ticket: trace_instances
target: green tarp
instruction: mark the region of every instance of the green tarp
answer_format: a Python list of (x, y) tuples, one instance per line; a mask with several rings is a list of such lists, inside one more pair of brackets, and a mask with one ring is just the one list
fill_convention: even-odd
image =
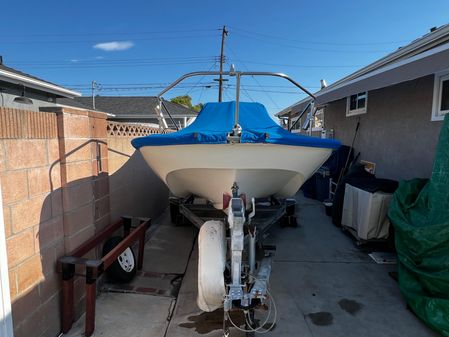
[(408, 304), (416, 314), (430, 326), (444, 336), (449, 336), (449, 114), (447, 114), (441, 131), (431, 179), (417, 179), (401, 182), (393, 198), (389, 212), (389, 217), (395, 229), (398, 261), (399, 286)]

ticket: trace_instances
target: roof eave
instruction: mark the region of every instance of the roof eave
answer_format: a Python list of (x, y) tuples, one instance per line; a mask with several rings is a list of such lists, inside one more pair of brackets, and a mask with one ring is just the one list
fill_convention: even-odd
[[(157, 118), (157, 115), (141, 114), (115, 114), (115, 118), (118, 119), (153, 119)], [(173, 115), (172, 113), (172, 117), (175, 118), (182, 118), (187, 117), (185, 118), (197, 117), (197, 115)]]
[[(311, 100), (311, 98), (310, 97), (306, 97), (301, 100), (291, 105), (275, 114), (276, 117), (281, 118), (285, 117), (289, 114), (290, 114), (294, 107)], [(313, 94), (316, 95), (316, 93)]]
[(1, 69), (0, 70), (0, 79), (8, 82), (26, 86), (27, 88), (31, 88), (51, 93), (68, 98), (72, 98), (81, 96), (81, 93), (74, 91), (49, 83), (18, 74)]
[[(421, 48), (427, 45), (429, 48), (433, 48), (432, 44), (449, 35), (449, 25), (445, 25), (435, 31), (413, 41), (408, 45), (388, 54), (376, 61), (339, 80), (320, 91), (323, 94), (333, 91), (337, 87), (341, 87), (345, 83), (353, 80), (361, 76), (366, 75), (383, 67), (391, 64), (399, 59), (411, 54), (412, 54)], [(439, 43), (445, 43), (440, 41), (439, 41)]]
[(385, 66), (361, 76), (341, 84), (328, 91), (323, 90), (317, 93), (317, 103), (323, 104), (346, 97), (357, 92), (373, 90), (389, 86), (422, 77), (428, 75), (438, 73), (449, 68), (449, 41), (448, 43), (435, 47), (424, 52)]

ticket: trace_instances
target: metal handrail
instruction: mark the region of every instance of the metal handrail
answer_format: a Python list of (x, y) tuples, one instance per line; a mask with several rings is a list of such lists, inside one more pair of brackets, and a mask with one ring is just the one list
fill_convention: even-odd
[(284, 73), (268, 72), (237, 71), (232, 70), (227, 72), (213, 71), (200, 71), (188, 73), (178, 78), (178, 79), (163, 90), (157, 96), (160, 101), (162, 101), (162, 96), (185, 79), (197, 76), (215, 76), (220, 75), (236, 77), (236, 104), (234, 120), (234, 127), (233, 131), (238, 132), (240, 128), (238, 123), (239, 119), (239, 111), (240, 89), (240, 80), (241, 76), (270, 76), (283, 78), (287, 80), (297, 87), (313, 99), (316, 97), (308, 90)]

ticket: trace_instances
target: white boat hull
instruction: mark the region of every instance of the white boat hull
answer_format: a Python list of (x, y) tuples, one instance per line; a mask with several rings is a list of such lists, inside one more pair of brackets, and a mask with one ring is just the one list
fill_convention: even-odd
[(239, 143), (233, 144), (168, 145), (164, 146), (142, 146), (140, 150), (144, 158), (157, 175), (163, 180), (174, 195), (180, 197), (184, 197), (193, 194), (210, 200), (216, 208), (222, 208), (223, 193), (231, 193), (231, 187), (235, 181), (238, 185), (240, 192), (246, 194), (248, 200), (253, 197), (258, 198), (271, 196), (290, 197), (294, 195), (305, 181), (327, 160), (333, 149), (311, 147), (269, 144)]

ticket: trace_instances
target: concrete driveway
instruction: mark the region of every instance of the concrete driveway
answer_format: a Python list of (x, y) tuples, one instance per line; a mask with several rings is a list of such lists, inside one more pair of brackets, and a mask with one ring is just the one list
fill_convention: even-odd
[[(388, 273), (395, 270), (397, 266), (377, 264), (362, 250), (355, 245), (354, 240), (332, 225), (330, 218), (325, 215), (321, 203), (299, 196), (297, 212), (300, 226), (296, 228), (273, 228), (266, 242), (277, 246), (271, 281), (271, 291), (278, 307), (278, 318), (275, 328), (266, 336), (336, 337), (431, 337), (439, 335), (429, 329), (407, 309), (396, 282)], [(96, 336), (171, 337), (222, 336), (222, 311), (203, 313), (196, 306), (196, 291), (197, 252), (194, 244), (196, 229), (189, 227), (173, 227), (165, 214), (160, 221), (160, 225), (146, 246), (146, 260), (143, 273), (129, 286), (115, 289), (113, 285), (108, 285), (97, 301)], [(69, 336), (78, 336), (82, 334), (83, 319), (79, 319)], [(232, 329), (230, 336), (245, 336), (242, 332)]]
[[(323, 204), (298, 195), (298, 205), (297, 210), (300, 227), (296, 228), (274, 228), (266, 241), (277, 246), (271, 281), (271, 290), (278, 307), (278, 319), (275, 329), (265, 336), (338, 337), (430, 337), (439, 335), (429, 329), (412, 313), (407, 309), (396, 282), (388, 273), (396, 270), (396, 265), (377, 264), (362, 250), (355, 244), (354, 240), (332, 224), (330, 218), (325, 215)], [(167, 337), (222, 336), (221, 326), (222, 312), (212, 313), (201, 313), (196, 306), (196, 266), (197, 252), (193, 252), (177, 301), (174, 313), (167, 330)], [(231, 328), (231, 336), (242, 336), (245, 334)]]

